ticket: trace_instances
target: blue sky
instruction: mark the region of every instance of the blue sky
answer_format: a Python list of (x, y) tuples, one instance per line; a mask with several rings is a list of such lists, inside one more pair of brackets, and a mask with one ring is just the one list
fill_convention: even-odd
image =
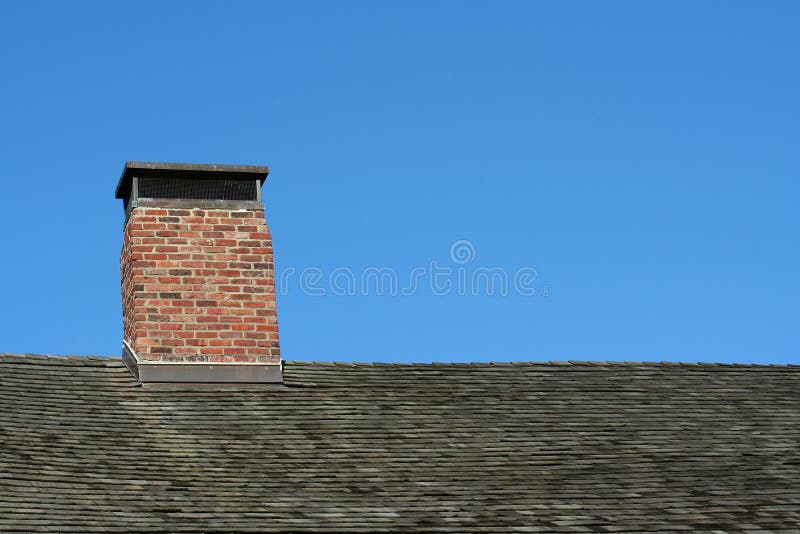
[[(118, 261), (124, 211), (112, 193), (125, 160), (268, 164), (273, 171), (263, 190), (280, 273), (317, 268), (325, 277), (339, 266), (357, 274), (370, 267), (390, 267), (402, 281), (418, 266), (495, 267), (512, 274), (523, 268), (536, 269), (535, 294), (436, 293), (423, 284), (411, 295), (312, 295), (292, 283), (281, 289), (278, 306), (283, 355), (286, 359), (375, 361), (640, 360), (800, 363), (800, 210), (800, 32), (800, 4), (793, 2), (184, 2), (0, 3), (0, 109), (0, 162), (2, 166), (0, 351), (118, 355), (122, 339)], [(475, 254), (467, 264), (454, 264), (449, 249), (456, 240), (468, 240)]]

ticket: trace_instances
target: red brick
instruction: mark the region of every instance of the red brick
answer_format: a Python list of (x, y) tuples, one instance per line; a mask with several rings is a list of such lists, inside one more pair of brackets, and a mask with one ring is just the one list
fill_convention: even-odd
[(188, 210), (138, 207), (133, 210), (124, 233), (121, 263), (125, 338), (145, 360), (180, 361), (186, 357), (194, 361), (266, 361), (276, 363), (280, 361), (277, 327), (271, 238), (261, 210), (194, 209)]

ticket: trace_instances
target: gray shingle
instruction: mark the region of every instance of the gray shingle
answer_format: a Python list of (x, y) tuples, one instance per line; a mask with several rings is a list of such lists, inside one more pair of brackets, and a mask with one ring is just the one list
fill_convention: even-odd
[(800, 367), (590, 362), (398, 365), (286, 363), (284, 388), (235, 390), (142, 388), (116, 358), (70, 358), (0, 355), (0, 531), (175, 531), (266, 532), (270, 531), (589, 532), (688, 530), (707, 531), (799, 529), (800, 522)]

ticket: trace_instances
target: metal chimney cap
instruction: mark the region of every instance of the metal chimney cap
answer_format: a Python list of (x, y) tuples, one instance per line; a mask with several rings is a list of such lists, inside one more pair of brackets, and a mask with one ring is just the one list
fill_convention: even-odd
[(210, 164), (202, 164), (159, 162), (148, 162), (128, 161), (125, 165), (116, 189), (115, 197), (122, 200), (129, 194), (132, 176), (147, 176), (168, 178), (175, 177), (195, 178), (199, 179), (208, 178), (214, 178), (224, 175), (229, 179), (254, 180), (258, 179), (262, 185), (270, 172), (268, 166), (244, 165)]

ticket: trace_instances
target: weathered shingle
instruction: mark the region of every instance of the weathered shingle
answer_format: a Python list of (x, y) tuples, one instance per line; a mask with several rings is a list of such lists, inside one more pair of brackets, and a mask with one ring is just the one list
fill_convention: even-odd
[(627, 363), (457, 364), (406, 365), (286, 363), (286, 386), (259, 390), (142, 388), (115, 358), (66, 358), (2, 355), (0, 359), (0, 531), (95, 531), (513, 531), (548, 532), (800, 529), (800, 367), (698, 364), (680, 365)]

